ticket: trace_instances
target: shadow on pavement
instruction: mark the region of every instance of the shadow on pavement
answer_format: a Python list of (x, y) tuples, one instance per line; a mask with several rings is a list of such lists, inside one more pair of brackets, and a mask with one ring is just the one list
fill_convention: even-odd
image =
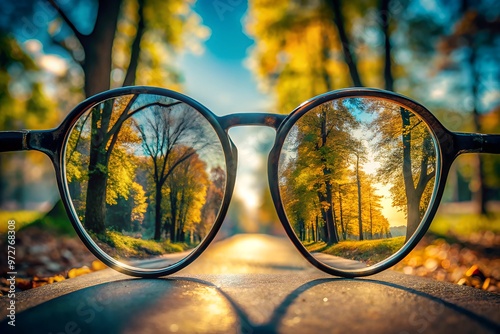
[[(81, 289), (53, 299), (16, 315), (16, 332), (57, 333), (146, 333), (167, 332), (190, 333), (196, 332), (211, 333), (265, 333), (288, 332), (317, 332), (324, 329), (328, 332), (380, 332), (421, 333), (425, 331), (442, 332), (455, 328), (455, 332), (500, 332), (500, 326), (495, 322), (468, 309), (428, 293), (394, 283), (371, 279), (322, 278), (308, 281), (294, 288), (289, 284), (282, 296), (281, 301), (270, 307), (263, 320), (257, 322), (252, 315), (252, 300), (268, 298), (269, 290), (243, 289), (248, 279), (249, 287), (253, 287), (250, 276), (239, 276), (238, 287), (219, 285), (203, 279), (188, 277), (174, 277), (158, 279), (129, 279), (106, 283)], [(14, 328), (7, 324), (7, 319), (0, 323), (0, 333), (6, 333)], [(280, 294), (280, 282), (274, 282), (275, 286), (266, 287)]]

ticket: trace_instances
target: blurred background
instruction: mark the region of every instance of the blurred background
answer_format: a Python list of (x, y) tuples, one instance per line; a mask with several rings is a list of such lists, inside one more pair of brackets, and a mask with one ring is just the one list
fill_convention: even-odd
[[(180, 91), (200, 102), (218, 115), (236, 112), (290, 112), (303, 101), (327, 91), (353, 86), (377, 87), (398, 92), (419, 101), (432, 111), (447, 128), (454, 131), (500, 133), (500, 2), (495, 0), (357, 0), (269, 1), (215, 0), (197, 1), (123, 0), (89, 1), (78, 0), (38, 1), (19, 0), (0, 3), (0, 130), (43, 129), (54, 127), (83, 99), (107, 89), (129, 85), (152, 85)], [(500, 278), (500, 157), (491, 155), (467, 155), (459, 158), (451, 171), (440, 211), (421, 247), (396, 268), (408, 274), (416, 274), (497, 291)], [(68, 276), (69, 267), (90, 266), (91, 258), (71, 252), (65, 257), (51, 252), (52, 247), (77, 247), (74, 232), (61, 207), (53, 169), (48, 158), (37, 152), (0, 154), (0, 233), (5, 234), (8, 219), (15, 219), (19, 230), (27, 229), (24, 245), (38, 241), (45, 247), (22, 253), (32, 269), (26, 271), (27, 285), (34, 286), (33, 277)], [(274, 132), (267, 128), (244, 127), (229, 131), (239, 150), (239, 173), (231, 208), (223, 228), (224, 235), (245, 232), (282, 234), (283, 230), (276, 216), (267, 185), (267, 154), (273, 144)]]

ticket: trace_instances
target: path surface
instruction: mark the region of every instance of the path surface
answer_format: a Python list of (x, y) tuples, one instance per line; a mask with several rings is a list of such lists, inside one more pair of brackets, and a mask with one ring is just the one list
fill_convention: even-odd
[(30, 290), (17, 294), (16, 327), (8, 326), (6, 317), (7, 297), (0, 297), (0, 333), (229, 333), (471, 333), (500, 333), (500, 295), (474, 289), (401, 274), (391, 271), (360, 279), (343, 279), (324, 274), (307, 263), (286, 239), (261, 235), (239, 235), (214, 244), (197, 260), (187, 268), (169, 278), (153, 279), (136, 279), (118, 273), (110, 269)]

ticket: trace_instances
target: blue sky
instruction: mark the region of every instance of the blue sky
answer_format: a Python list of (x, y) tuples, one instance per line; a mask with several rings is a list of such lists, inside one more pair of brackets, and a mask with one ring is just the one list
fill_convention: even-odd
[[(221, 1), (199, 1), (195, 4), (194, 9), (203, 19), (203, 23), (210, 28), (212, 32), (212, 36), (206, 43), (206, 47), (218, 58), (229, 61), (234, 60), (238, 61), (246, 56), (246, 49), (253, 44), (253, 40), (243, 32), (242, 19), (246, 13), (248, 4), (240, 0), (238, 5), (232, 6)], [(226, 5), (221, 7), (221, 3)]]
[(246, 58), (253, 43), (252, 39), (244, 33), (243, 21), (247, 8), (247, 3), (243, 1), (232, 1), (239, 4), (234, 7), (223, 1), (198, 1), (193, 9), (201, 16), (204, 25), (211, 29), (211, 36), (204, 42), (205, 50), (202, 55), (186, 54), (181, 61), (180, 70), (184, 77), (185, 93), (197, 100), (219, 115), (235, 112), (248, 111), (269, 111), (269, 98), (257, 91), (257, 84), (253, 76), (244, 64)]

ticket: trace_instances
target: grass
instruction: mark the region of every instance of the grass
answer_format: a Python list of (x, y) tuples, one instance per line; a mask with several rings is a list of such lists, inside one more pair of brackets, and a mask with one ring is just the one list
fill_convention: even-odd
[[(496, 212), (486, 216), (470, 213), (439, 213), (434, 219), (429, 229), (428, 233), (452, 243), (455, 242), (462, 237), (466, 238), (475, 233), (489, 231), (495, 234), (500, 234), (500, 213)], [(323, 242), (304, 244), (307, 249), (312, 252), (319, 252), (365, 262), (371, 264), (378, 262), (395, 253), (404, 243), (405, 237), (394, 237), (396, 238), (374, 240), (356, 241), (342, 241), (337, 244), (330, 246)]]
[(449, 213), (439, 213), (434, 219), (430, 226), (429, 231), (435, 235), (444, 236), (451, 234), (449, 233), (459, 236), (467, 236), (473, 233), (478, 232), (490, 231), (496, 234), (500, 234), (500, 212), (490, 213), (489, 217), (488, 217), (470, 213), (459, 213), (455, 214)]
[(169, 253), (176, 253), (184, 251), (190, 248), (186, 243), (170, 243), (168, 240), (159, 242), (154, 240), (145, 240), (123, 235), (122, 233), (114, 231), (109, 231), (104, 234), (92, 235), (93, 240), (99, 240), (98, 245), (105, 249), (107, 253), (118, 257), (135, 258), (147, 258), (151, 256)]
[(311, 243), (305, 245), (308, 250), (312, 252), (320, 252), (349, 259), (360, 261), (370, 264), (380, 262), (393, 254), (402, 247), (405, 241), (405, 237), (401, 236), (387, 239), (368, 240), (360, 241), (342, 241), (337, 244), (329, 246), (325, 242), (317, 243)]
[(15, 220), (16, 231), (32, 223), (36, 220), (40, 218), (43, 214), (37, 211), (0, 211), (0, 234), (6, 234), (8, 224), (6, 223), (10, 220)]
[(25, 211), (21, 210), (17, 211), (0, 211), (0, 234), (6, 234), (7, 228), (7, 222), (10, 220), (16, 220), (16, 231), (19, 231), (27, 227), (38, 227), (45, 230), (49, 230), (54, 232), (58, 235), (76, 236), (76, 233), (67, 215), (62, 202), (58, 202), (50, 211), (46, 213), (37, 211)]

